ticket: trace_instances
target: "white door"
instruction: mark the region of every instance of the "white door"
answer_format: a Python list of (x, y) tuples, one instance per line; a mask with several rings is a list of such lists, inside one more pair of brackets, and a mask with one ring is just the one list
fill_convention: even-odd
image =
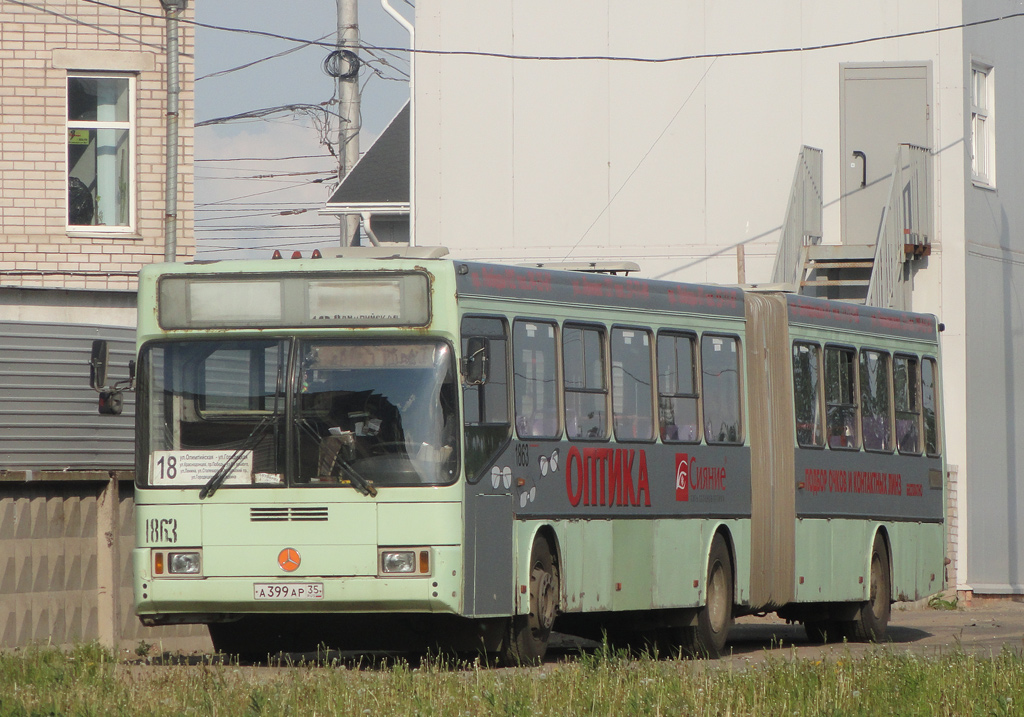
[(924, 147), (931, 147), (931, 100), (930, 63), (911, 65), (878, 64), (866, 65), (841, 65), (841, 173), (841, 208), (844, 244), (875, 244), (882, 217), (888, 198), (889, 186), (899, 144), (906, 143)]

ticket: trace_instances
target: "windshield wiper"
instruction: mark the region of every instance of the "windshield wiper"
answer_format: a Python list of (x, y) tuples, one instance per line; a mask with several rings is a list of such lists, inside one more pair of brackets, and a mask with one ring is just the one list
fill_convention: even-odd
[(348, 464), (348, 462), (343, 460), (339, 462), (339, 476), (348, 480), (354, 488), (358, 490), (361, 494), (376, 497), (378, 491), (371, 481), (366, 479), (355, 469)]
[(357, 490), (362, 494), (376, 497), (378, 491), (371, 481), (363, 477), (350, 463), (354, 447), (354, 437), (351, 432), (345, 431), (339, 436), (340, 444), (329, 473), (333, 473), (336, 466), (338, 468), (339, 478), (345, 478)]
[(268, 428), (274, 422), (275, 414), (269, 414), (262, 418), (243, 442), (226, 460), (212, 476), (200, 491), (198, 499), (202, 500), (213, 495), (231, 474), (235, 467), (241, 460), (246, 452), (254, 448)]

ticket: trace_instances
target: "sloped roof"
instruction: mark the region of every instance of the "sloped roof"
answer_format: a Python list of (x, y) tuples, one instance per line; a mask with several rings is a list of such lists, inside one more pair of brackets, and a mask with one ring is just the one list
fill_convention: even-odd
[(371, 209), (379, 211), (383, 205), (397, 205), (393, 209), (407, 212), (410, 200), (410, 108), (407, 102), (387, 127), (346, 176), (325, 205), (325, 213), (336, 213)]

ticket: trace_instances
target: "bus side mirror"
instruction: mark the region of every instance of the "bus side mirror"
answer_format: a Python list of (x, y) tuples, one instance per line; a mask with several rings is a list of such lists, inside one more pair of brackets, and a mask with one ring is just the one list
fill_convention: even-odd
[(107, 415), (121, 415), (123, 407), (123, 392), (121, 388), (127, 385), (129, 390), (133, 390), (136, 366), (134, 360), (128, 362), (128, 371), (129, 375), (127, 381), (120, 381), (111, 386), (107, 386), (107, 372), (109, 361), (109, 348), (106, 340), (98, 339), (93, 341), (90, 362), (90, 386), (99, 393), (98, 409), (100, 414)]
[(463, 360), (463, 371), (465, 383), (469, 385), (483, 385), (487, 379), (487, 371), (489, 360), (489, 342), (487, 338), (481, 337), (469, 337), (467, 341), (467, 354)]
[(107, 378), (107, 371), (109, 351), (107, 342), (101, 339), (93, 340), (90, 361), (90, 386), (95, 390), (99, 391), (106, 386)]

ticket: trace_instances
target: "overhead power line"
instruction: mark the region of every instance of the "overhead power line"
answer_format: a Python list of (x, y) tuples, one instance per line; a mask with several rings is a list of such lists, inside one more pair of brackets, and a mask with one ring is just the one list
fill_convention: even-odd
[(337, 116), (335, 112), (328, 107), (332, 102), (328, 101), (320, 104), (291, 104), (253, 110), (233, 115), (195, 122), (195, 128), (241, 120), (261, 119), (270, 115), (285, 112), (300, 112), (307, 113), (312, 111), (332, 114)]
[(237, 157), (215, 158), (197, 158), (192, 161), (196, 162), (215, 162), (238, 161), (276, 161), (306, 159), (328, 159), (331, 155), (300, 155), (280, 157)]
[(322, 178), (293, 183), (286, 186), (243, 195), (205, 203), (196, 206), (209, 207), (207, 206), (230, 204), (239, 200), (248, 198), (291, 189), (309, 184), (316, 184), (324, 182), (331, 178)]
[(288, 49), (241, 65), (207, 74), (195, 79), (196, 82), (210, 78), (221, 76), (247, 69), (263, 62), (282, 57), (313, 45), (316, 45), (326, 38), (334, 34), (333, 31), (314, 41), (300, 43), (296, 46)]
[(246, 210), (250, 209), (255, 210), (264, 210), (275, 207), (304, 207), (310, 209), (318, 209), (322, 207), (322, 203), (312, 203), (309, 201), (298, 202), (294, 201), (269, 200), (271, 201), (249, 202), (236, 202), (231, 204), (230, 207), (222, 207), (210, 208), (209, 204), (199, 203), (195, 205), (195, 212), (206, 212), (219, 211), (224, 212)]
[[(837, 42), (764, 49), (658, 57), (603, 55), (534, 55), (468, 50), (435, 50), (419, 48), (376, 46), (360, 44), (361, 49), (409, 53), (421, 55), (444, 56), (463, 56), (530, 61), (608, 61), (639, 63), (674, 63), (694, 60), (742, 57), (826, 50), (897, 39), (903, 39), (974, 27), (1024, 17), (1024, 12), (1017, 12), (987, 19), (918, 30)], [(179, 22), (214, 30), (264, 36), (293, 42), (334, 48), (333, 44), (320, 41), (294, 37), (263, 31), (212, 25), (182, 18)], [(121, 7), (101, 0), (79, 0), (85, 2), (133, 14), (163, 20), (164, 16)]]
[(730, 58), (806, 52), (847, 47), (890, 40), (903, 39), (974, 27), (1024, 17), (1024, 12), (1017, 12), (993, 18), (937, 27), (845, 41), (767, 49), (695, 54), (663, 57), (651, 57), (604, 55), (533, 55), (463, 50), (438, 50), (377, 46), (373, 49), (384, 51), (408, 52), (416, 54), (438, 56), (469, 56), (499, 59), (545, 61), (609, 61), (639, 63), (675, 63), (693, 60)]

